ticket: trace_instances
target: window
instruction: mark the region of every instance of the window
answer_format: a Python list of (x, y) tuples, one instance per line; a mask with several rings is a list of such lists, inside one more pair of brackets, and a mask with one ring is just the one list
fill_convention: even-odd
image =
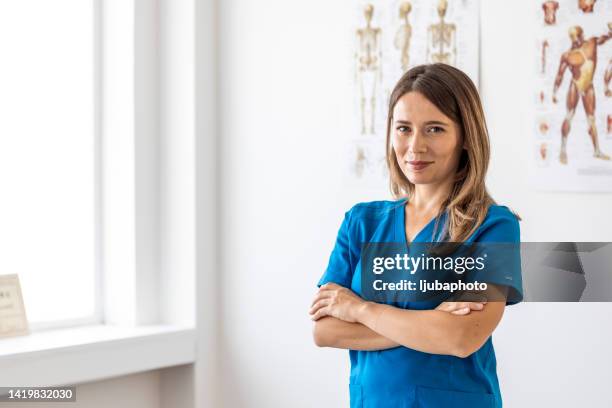
[(95, 51), (94, 0), (13, 0), (0, 3), (0, 274), (19, 274), (28, 318), (34, 328), (69, 321), (96, 320), (98, 306), (97, 223), (97, 165)]

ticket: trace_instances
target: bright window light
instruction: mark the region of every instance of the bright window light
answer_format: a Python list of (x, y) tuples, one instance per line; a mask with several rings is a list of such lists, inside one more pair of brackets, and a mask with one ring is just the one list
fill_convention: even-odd
[(93, 318), (96, 308), (96, 201), (94, 86), (94, 21), (93, 0), (1, 0), (0, 5), (0, 274), (18, 274), (22, 285), (27, 315), (31, 324)]

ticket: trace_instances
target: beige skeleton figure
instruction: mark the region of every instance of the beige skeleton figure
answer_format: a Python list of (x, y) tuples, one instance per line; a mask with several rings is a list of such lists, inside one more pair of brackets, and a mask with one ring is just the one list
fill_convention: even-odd
[[(430, 25), (428, 28), (427, 52), (426, 59), (427, 63), (435, 63), (439, 62), (451, 65), (456, 65), (457, 50), (456, 43), (456, 28), (455, 24), (445, 22), (444, 19), (448, 5), (447, 0), (439, 0), (437, 9), (440, 20), (438, 23)], [(448, 49), (452, 47), (449, 53)]]
[[(370, 134), (374, 134), (375, 124), (375, 113), (377, 86), (377, 82), (382, 83), (382, 71), (381, 28), (371, 26), (374, 8), (370, 3), (364, 9), (364, 14), (366, 22), (366, 26), (358, 29), (356, 33), (358, 44), (357, 51), (355, 55), (357, 67), (357, 80), (359, 84), (362, 127), (361, 133), (365, 134), (367, 130)], [(366, 101), (369, 101), (369, 112), (366, 112)]]
[(605, 72), (604, 78), (605, 94), (608, 98), (612, 96), (612, 90), (610, 90), (610, 81), (612, 78), (612, 59), (610, 59), (609, 63)]
[(612, 23), (608, 23), (608, 33), (598, 37), (592, 37), (585, 40), (583, 34), (583, 29), (579, 26), (570, 27), (569, 34), (572, 43), (570, 49), (562, 54), (558, 71), (554, 82), (553, 97), (553, 103), (557, 103), (556, 94), (562, 82), (565, 71), (568, 67), (572, 76), (566, 100), (567, 114), (561, 127), (562, 139), (561, 151), (559, 159), (562, 164), (567, 164), (567, 156), (566, 145), (571, 123), (580, 97), (586, 114), (589, 127), (589, 133), (594, 149), (594, 158), (609, 160), (611, 158), (600, 150), (595, 120), (595, 93), (593, 85), (593, 78), (597, 63), (597, 47), (603, 44), (612, 37)]
[(578, 7), (585, 13), (592, 13), (596, 0), (578, 0)]
[(542, 4), (542, 8), (544, 12), (544, 18), (545, 24), (549, 25), (553, 25), (556, 24), (556, 12), (559, 7), (559, 3), (556, 1), (547, 1)]
[(409, 51), (412, 32), (412, 28), (408, 20), (408, 17), (412, 8), (411, 3), (407, 2), (403, 2), (400, 6), (399, 13), (400, 20), (403, 20), (395, 35), (394, 44), (395, 48), (399, 50), (401, 54), (401, 65), (402, 71), (407, 71), (409, 66)]

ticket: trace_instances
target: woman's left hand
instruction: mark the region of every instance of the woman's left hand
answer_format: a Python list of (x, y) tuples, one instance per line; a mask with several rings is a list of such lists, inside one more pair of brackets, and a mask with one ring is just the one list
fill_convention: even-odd
[(321, 286), (312, 303), (310, 311), (311, 319), (315, 321), (325, 316), (331, 316), (347, 322), (353, 323), (357, 321), (356, 317), (360, 307), (365, 305), (366, 301), (361, 298), (349, 289), (334, 283), (328, 283)]

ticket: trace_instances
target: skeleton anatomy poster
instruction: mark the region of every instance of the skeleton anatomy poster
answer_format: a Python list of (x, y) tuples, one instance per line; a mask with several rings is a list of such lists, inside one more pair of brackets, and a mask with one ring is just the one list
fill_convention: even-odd
[(537, 18), (537, 33), (534, 54), (538, 62), (533, 100), (535, 105), (533, 131), (534, 184), (538, 190), (576, 191), (612, 191), (612, 92), (609, 87), (612, 74), (612, 2), (604, 0), (558, 0), (535, 3), (533, 11)]
[(352, 128), (350, 134), (348, 161), (350, 178), (381, 184), (387, 179), (385, 151), (386, 119), (390, 94), (394, 86), (404, 72), (413, 66), (425, 63), (442, 62), (458, 67), (468, 74), (478, 87), (479, 79), (479, 0), (425, 0), (397, 1), (380, 0), (376, 1), (351, 3), (353, 8), (353, 25), (351, 33), (353, 52), (351, 56), (354, 81)]

